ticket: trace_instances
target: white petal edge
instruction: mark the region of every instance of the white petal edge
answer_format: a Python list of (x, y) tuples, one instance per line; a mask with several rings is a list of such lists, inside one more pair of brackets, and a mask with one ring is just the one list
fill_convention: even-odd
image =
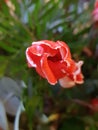
[(27, 47), (26, 53), (26, 57), (29, 64), (33, 67), (38, 67), (36, 65), (29, 56), (27, 52), (28, 52), (28, 48)]

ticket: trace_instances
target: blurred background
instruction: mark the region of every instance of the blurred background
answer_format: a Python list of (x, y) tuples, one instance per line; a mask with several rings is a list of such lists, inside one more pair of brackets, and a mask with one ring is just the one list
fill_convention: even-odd
[[(95, 4), (95, 0), (0, 0), (0, 102), (2, 102), (4, 106), (8, 121), (13, 124), (20, 102), (22, 101), (27, 112), (21, 114), (20, 123), (20, 127), (24, 130), (29, 130), (27, 121), (31, 123), (34, 130), (97, 130), (98, 128), (98, 67), (98, 8)], [(44, 40), (44, 39), (56, 41), (59, 40), (63, 41), (69, 45), (72, 55), (73, 59), (76, 61), (83, 60), (84, 62), (82, 70), (84, 77), (84, 84), (76, 86), (70, 89), (62, 89), (59, 85), (53, 86), (49, 85), (46, 80), (41, 78), (33, 69), (29, 69), (26, 62), (25, 51), (28, 46), (30, 46), (33, 41)], [(93, 13), (94, 10), (97, 10), (96, 12), (97, 14)], [(96, 14), (96, 19), (94, 18)]]

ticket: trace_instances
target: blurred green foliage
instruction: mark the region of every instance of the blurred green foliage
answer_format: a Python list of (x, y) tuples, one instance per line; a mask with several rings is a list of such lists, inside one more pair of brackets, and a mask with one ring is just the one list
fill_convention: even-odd
[[(31, 113), (30, 118), (31, 120), (31, 116), (34, 116), (35, 108), (41, 107), (41, 113), (45, 113), (44, 109), (49, 109), (46, 113), (48, 115), (54, 112), (59, 112), (62, 116), (60, 120), (57, 124), (58, 124), (58, 129), (61, 130), (67, 129), (74, 130), (98, 130), (98, 116), (96, 120), (95, 117), (89, 114), (88, 110), (89, 101), (93, 98), (98, 97), (98, 37), (98, 28), (93, 27), (94, 24), (92, 20), (92, 11), (94, 6), (94, 0), (71, 0), (73, 1), (67, 0), (50, 0), (47, 2), (44, 0), (10, 0), (6, 3), (4, 0), (0, 0), (0, 77), (7, 76), (11, 77), (15, 79), (20, 79), (24, 81), (27, 86), (26, 90), (24, 91), (24, 95), (23, 100), (28, 114)], [(25, 53), (26, 48), (31, 45), (32, 41), (44, 40), (42, 39), (55, 40), (53, 41), (60, 40), (65, 41), (69, 46), (71, 50), (73, 58), (77, 61), (82, 59), (84, 62), (83, 68), (83, 72), (85, 79), (84, 85), (76, 85), (74, 88), (61, 90), (58, 84), (52, 87), (48, 84), (46, 80), (42, 79), (38, 76), (34, 70), (28, 69), (26, 62)], [(79, 99), (80, 102), (76, 103), (73, 99)], [(81, 106), (81, 99), (84, 103)], [(72, 111), (74, 111), (74, 116), (72, 115)], [(41, 100), (39, 100), (39, 96), (41, 96)], [(47, 127), (46, 126), (47, 130), (51, 127)], [(40, 128), (44, 130), (44, 127)]]

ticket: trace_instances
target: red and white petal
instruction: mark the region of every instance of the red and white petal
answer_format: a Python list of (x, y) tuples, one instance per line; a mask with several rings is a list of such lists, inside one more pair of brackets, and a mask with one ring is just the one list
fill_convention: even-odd
[(73, 74), (75, 75), (79, 75), (77, 74), (81, 73), (81, 66), (83, 65), (83, 61), (78, 61), (80, 62), (76, 63), (76, 69)]
[(28, 67), (36, 67), (36, 65), (33, 61), (30, 55), (29, 54), (29, 48), (27, 48), (26, 51), (26, 57), (28, 65)]
[(70, 58), (71, 58), (71, 55), (70, 50), (67, 44), (61, 41), (57, 41), (57, 42), (60, 47), (60, 49), (61, 55), (63, 59)]
[(53, 49), (57, 49), (60, 48), (60, 44), (59, 46), (58, 43), (51, 41), (47, 40), (43, 40), (41, 41), (33, 42), (32, 45), (41, 45), (39, 46), (44, 45), (48, 46)]
[(83, 61), (78, 61), (80, 62), (76, 63), (77, 68), (75, 72), (73, 74), (73, 78), (75, 82), (75, 83), (82, 84), (84, 82), (83, 79), (84, 78), (82, 73), (81, 72), (81, 66), (83, 65)]
[(67, 64), (67, 68), (66, 69), (67, 73), (72, 74), (74, 71), (75, 73), (76, 68), (76, 64), (72, 59), (68, 58), (63, 62), (66, 62)]
[(29, 51), (33, 54), (37, 56), (42, 56), (44, 52), (44, 51), (43, 47), (42, 47), (38, 45), (36, 45), (38, 46), (34, 45), (29, 47)]
[(28, 65), (28, 67), (32, 67), (36, 68), (36, 70), (40, 76), (44, 77), (44, 75), (41, 69), (41, 65), (40, 60), (41, 60), (41, 56), (37, 55), (39, 56), (33, 54), (32, 51), (33, 50), (29, 47), (28, 49), (27, 47), (26, 53), (26, 57)]

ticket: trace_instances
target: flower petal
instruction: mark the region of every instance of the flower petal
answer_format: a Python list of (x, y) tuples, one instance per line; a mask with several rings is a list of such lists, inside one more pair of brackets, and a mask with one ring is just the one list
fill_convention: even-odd
[(33, 60), (32, 61), (31, 55), (29, 51), (29, 48), (27, 48), (26, 51), (26, 57), (28, 65), (28, 67), (36, 67), (36, 65)]
[(66, 76), (64, 77), (60, 79), (59, 78), (59, 82), (61, 86), (61, 87), (66, 88), (70, 88), (74, 86), (75, 86), (75, 82), (68, 77)]
[(66, 68), (67, 64), (64, 64), (60, 62), (62, 61), (53, 62), (50, 60), (48, 60), (48, 63), (50, 68), (52, 72), (55, 76), (57, 79), (58, 80), (60, 78), (64, 77), (66, 74)]
[(40, 76), (44, 77), (44, 75), (41, 69), (41, 65), (40, 60), (41, 60), (41, 56), (37, 53), (38, 55), (33, 54), (32, 49), (30, 46), (29, 49), (28, 47), (26, 51), (26, 55), (28, 66), (29, 67), (35, 67), (37, 72), (40, 74), (38, 75), (42, 75)]
[(78, 84), (80, 84), (84, 83), (83, 79), (84, 77), (81, 73), (76, 76), (76, 81), (74, 81)]
[(83, 65), (83, 61), (78, 61), (80, 62), (76, 63), (76, 67), (77, 69), (73, 72), (75, 73), (70, 74), (69, 77), (73, 80), (74, 80), (75, 83), (82, 84), (84, 82), (83, 79), (84, 78), (82, 73), (81, 72), (81, 66)]
[(41, 63), (42, 71), (47, 79), (49, 83), (53, 85), (57, 83), (57, 80), (50, 68), (47, 60), (47, 54), (44, 54), (41, 60)]
[(47, 40), (43, 40), (41, 41), (33, 42), (32, 45), (37, 45), (42, 46), (40, 45), (45, 45), (53, 49), (56, 49), (61, 47), (62, 46), (57, 43), (52, 41)]
[(73, 73), (76, 69), (76, 65), (74, 61), (70, 59), (69, 59), (65, 61), (60, 61), (54, 62), (50, 60), (48, 60), (49, 68), (50, 66), (51, 70), (57, 79), (61, 78), (68, 74)]
[(71, 58), (71, 55), (70, 50), (68, 46), (68, 45), (61, 41), (57, 41), (57, 42), (60, 47), (60, 51), (63, 59), (70, 58)]

